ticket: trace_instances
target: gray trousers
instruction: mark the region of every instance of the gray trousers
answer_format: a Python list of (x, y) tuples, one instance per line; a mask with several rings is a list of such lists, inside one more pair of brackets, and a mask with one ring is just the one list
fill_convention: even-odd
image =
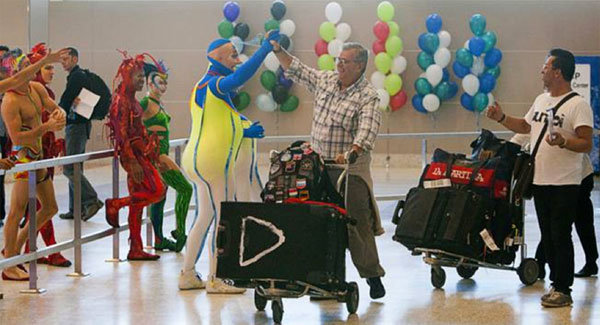
[[(66, 154), (67, 156), (85, 153), (85, 149), (89, 134), (91, 126), (84, 123), (79, 124), (68, 124), (65, 129)], [(83, 174), (83, 164), (81, 164), (81, 195), (82, 213), (85, 212), (85, 207), (98, 199), (98, 195), (88, 180)], [(63, 170), (64, 175), (69, 179), (69, 211), (73, 213), (74, 197), (74, 169), (73, 165), (65, 165)]]
[[(380, 277), (384, 275), (385, 271), (380, 264), (376, 244), (373, 227), (373, 216), (369, 190), (365, 181), (361, 178), (354, 175), (350, 175), (349, 179), (348, 198), (346, 199), (348, 215), (357, 221), (356, 225), (348, 225), (348, 232), (349, 248), (351, 255), (352, 261), (362, 278)], [(334, 184), (344, 170), (340, 169), (327, 168), (328, 173)]]

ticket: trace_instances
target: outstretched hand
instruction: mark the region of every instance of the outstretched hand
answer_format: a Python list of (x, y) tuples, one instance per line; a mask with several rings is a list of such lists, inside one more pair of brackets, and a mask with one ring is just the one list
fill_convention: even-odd
[(263, 126), (261, 126), (259, 121), (255, 121), (250, 127), (244, 129), (243, 132), (243, 137), (248, 138), (263, 138), (264, 136), (264, 130)]
[(64, 48), (56, 52), (52, 52), (52, 50), (48, 48), (48, 53), (44, 59), (47, 64), (59, 62), (61, 61), (61, 58), (69, 53), (69, 49), (68, 48)]
[(268, 32), (265, 36), (262, 46), (265, 46), (269, 48), (269, 50), (274, 49), (273, 44), (274, 42), (277, 43), (280, 41), (281, 37), (279, 32), (280, 31), (276, 29)]

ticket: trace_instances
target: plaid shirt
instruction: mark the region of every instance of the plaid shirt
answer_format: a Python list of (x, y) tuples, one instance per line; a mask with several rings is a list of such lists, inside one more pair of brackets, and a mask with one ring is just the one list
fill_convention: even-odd
[(306, 87), (315, 95), (311, 137), (311, 142), (314, 149), (326, 159), (333, 159), (339, 154), (350, 150), (354, 143), (366, 151), (372, 150), (382, 119), (378, 105), (379, 99), (376, 91), (363, 76), (354, 84), (344, 90), (340, 90), (337, 72), (316, 70), (307, 66), (294, 57), (290, 66), (285, 72), (285, 76)]

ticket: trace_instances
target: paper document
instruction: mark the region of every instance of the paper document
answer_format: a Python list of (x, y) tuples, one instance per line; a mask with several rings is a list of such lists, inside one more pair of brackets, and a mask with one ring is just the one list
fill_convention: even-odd
[(99, 102), (100, 96), (92, 92), (85, 88), (82, 88), (78, 96), (80, 102), (74, 107), (74, 111), (81, 116), (85, 118), (89, 120), (93, 112), (95, 105)]

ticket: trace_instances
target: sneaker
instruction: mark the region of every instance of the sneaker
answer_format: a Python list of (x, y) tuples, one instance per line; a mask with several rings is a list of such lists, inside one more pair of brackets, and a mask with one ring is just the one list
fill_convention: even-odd
[(187, 271), (181, 271), (178, 282), (178, 286), (180, 290), (184, 290), (203, 289), (205, 288), (205, 284), (202, 280), (200, 275), (194, 269)]
[(542, 306), (551, 308), (554, 307), (567, 307), (572, 305), (573, 301), (570, 294), (566, 294), (558, 291), (554, 291), (554, 292), (544, 299), (541, 301)]
[(104, 206), (103, 202), (97, 199), (96, 200), (96, 201), (92, 203), (85, 207), (85, 211), (82, 215), (82, 219), (83, 221), (87, 221), (97, 214), (98, 211)]
[(555, 288), (554, 287), (550, 287), (550, 290), (545, 294), (541, 296), (541, 299), (542, 301), (546, 299), (550, 296), (555, 292)]
[(381, 281), (381, 277), (373, 277), (367, 279), (367, 283), (370, 287), (370, 297), (373, 299), (378, 299), (384, 297), (386, 292)]
[(245, 293), (246, 289), (242, 288), (238, 288), (229, 284), (225, 283), (222, 279), (214, 278), (210, 280), (206, 288), (208, 294), (241, 294)]
[(74, 219), (74, 216), (72, 211), (70, 211), (68, 212), (59, 214), (59, 218), (65, 220), (70, 220)]
[(582, 269), (576, 273), (575, 272), (574, 277), (590, 277), (598, 274), (598, 267), (595, 263), (593, 264), (588, 264), (586, 263)]

